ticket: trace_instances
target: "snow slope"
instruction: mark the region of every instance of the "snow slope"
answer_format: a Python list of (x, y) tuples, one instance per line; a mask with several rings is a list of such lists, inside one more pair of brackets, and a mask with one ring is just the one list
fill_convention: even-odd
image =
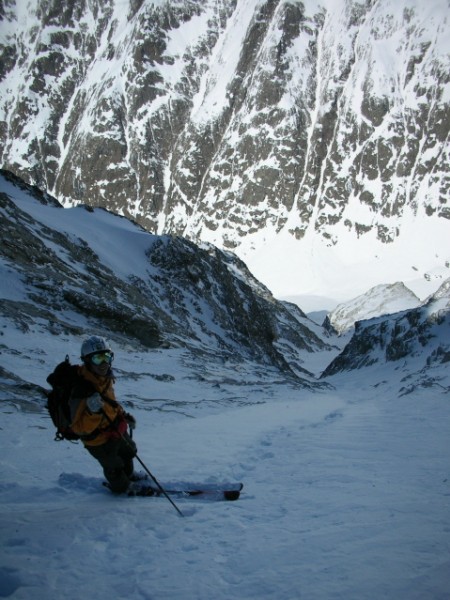
[(346, 302), (366, 292), (377, 285), (392, 284), (400, 281), (422, 300), (434, 293), (450, 274), (450, 263), (448, 251), (449, 227), (447, 220), (426, 220), (420, 215), (405, 224), (401, 235), (395, 244), (385, 244), (376, 239), (375, 235), (370, 233), (360, 238), (342, 228), (334, 245), (310, 235), (298, 242), (287, 234), (281, 233), (277, 235), (269, 229), (255, 241), (253, 251), (250, 235), (243, 243), (238, 253), (244, 260), (255, 277), (268, 286), (276, 297), (296, 302), (305, 312), (334, 309), (338, 304)]
[[(279, 382), (263, 385), (242, 379), (243, 384), (193, 380), (180, 349), (129, 353), (116, 349), (117, 392), (137, 418), (136, 439), (141, 457), (159, 481), (243, 481), (245, 485), (240, 501), (232, 503), (208, 503), (197, 500), (176, 501), (185, 515), (182, 519), (165, 499), (115, 497), (101, 486), (102, 477), (97, 464), (79, 444), (53, 442), (53, 428), (47, 414), (35, 404), (33, 410), (24, 410), (22, 403), (1, 403), (2, 437), (0, 500), (0, 596), (13, 599), (48, 598), (77, 599), (93, 595), (97, 598), (224, 600), (231, 597), (242, 600), (340, 599), (345, 600), (447, 600), (450, 587), (450, 491), (448, 437), (450, 414), (449, 396), (442, 385), (397, 397), (402, 368), (381, 366), (330, 378), (335, 389), (315, 394)], [(32, 351), (34, 341), (2, 325), (3, 341), (14, 339), (23, 352), (22, 361), (28, 364), (28, 380), (44, 383), (45, 376), (65, 342), (40, 339), (40, 352)], [(141, 374), (133, 379), (119, 377), (122, 371)], [(234, 395), (237, 403), (223, 401), (224, 395)], [(166, 373), (173, 378), (154, 377)]]

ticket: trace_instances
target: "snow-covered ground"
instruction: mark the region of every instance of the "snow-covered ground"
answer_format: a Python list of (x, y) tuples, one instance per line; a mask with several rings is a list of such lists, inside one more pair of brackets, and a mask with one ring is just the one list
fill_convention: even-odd
[[(242, 386), (233, 385), (224, 373), (220, 384), (193, 379), (182, 350), (162, 350), (129, 354), (117, 348), (116, 361), (118, 380), (115, 389), (139, 421), (135, 438), (140, 456), (161, 483), (177, 481), (242, 481), (245, 487), (239, 502), (176, 501), (186, 517), (181, 518), (166, 499), (115, 497), (103, 487), (99, 466), (79, 444), (53, 442), (53, 427), (44, 410), (26, 411), (19, 404), (2, 403), (0, 511), (0, 596), (17, 600), (35, 598), (169, 600), (251, 599), (266, 600), (447, 600), (450, 596), (450, 520), (449, 397), (438, 386), (399, 397), (401, 367), (373, 367), (328, 380), (334, 387), (316, 394), (284, 383), (251, 381), (251, 365), (242, 367)], [(28, 380), (45, 386), (45, 376), (63, 351), (62, 341), (55, 339), (52, 346), (41, 339), (41, 353), (32, 351), (32, 342), (3, 326), (4, 342), (14, 335), (21, 352), (2, 351), (2, 365), (9, 369), (14, 360)]]

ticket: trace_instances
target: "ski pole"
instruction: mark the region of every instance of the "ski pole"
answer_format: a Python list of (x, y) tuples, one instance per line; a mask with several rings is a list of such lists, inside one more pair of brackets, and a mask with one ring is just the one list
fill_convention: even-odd
[[(176, 510), (181, 517), (184, 517), (184, 515), (174, 502), (167, 493), (158, 481), (140, 458), (136, 452), (135, 457), (151, 478), (161, 492), (169, 501)], [(122, 438), (125, 439), (123, 435), (122, 434)]]
[[(141, 465), (156, 485), (160, 491), (172, 505), (181, 517), (185, 516), (175, 503), (170, 497), (164, 489), (159, 482), (144, 463), (138, 455), (136, 450), (135, 458)], [(125, 436), (125, 435), (119, 432), (122, 439), (130, 448), (134, 450), (134, 447), (130, 443), (130, 442)], [(111, 425), (113, 424), (112, 420), (109, 417), (102, 409), (102, 413)]]

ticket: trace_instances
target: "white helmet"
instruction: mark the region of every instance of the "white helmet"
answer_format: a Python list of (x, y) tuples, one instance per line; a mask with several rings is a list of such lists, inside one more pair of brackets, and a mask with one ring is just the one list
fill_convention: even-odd
[(111, 349), (103, 337), (95, 336), (95, 335), (90, 337), (83, 341), (81, 348), (81, 357), (83, 360), (93, 353), (105, 351), (111, 351)]

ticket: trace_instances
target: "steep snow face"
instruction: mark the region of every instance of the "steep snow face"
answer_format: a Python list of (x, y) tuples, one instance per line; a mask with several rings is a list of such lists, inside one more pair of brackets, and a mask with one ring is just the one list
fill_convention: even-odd
[[(323, 1), (206, 0), (201, 3), (188, 0), (90, 3), (74, 0), (68, 7), (32, 0), (26, 6), (8, 4), (2, 9), (0, 130), (2, 165), (52, 193), (66, 206), (81, 202), (105, 207), (135, 219), (153, 232), (179, 234), (234, 250), (277, 296), (335, 294), (336, 301), (346, 300), (377, 284), (403, 281), (422, 297), (432, 292), (448, 274), (449, 165), (450, 29), (447, 0), (395, 0), (361, 3), (353, 0)], [(430, 234), (433, 242), (422, 242)]]
[[(394, 387), (405, 373), (393, 363), (333, 377), (339, 387), (319, 394), (293, 388), (283, 380), (267, 377), (266, 384), (245, 378), (247, 364), (241, 363), (234, 377), (224, 378), (224, 365), (201, 380), (194, 377), (192, 366), (183, 362), (184, 350), (138, 351), (114, 346), (118, 371), (116, 395), (138, 421), (134, 436), (141, 458), (165, 488), (182, 483), (243, 481), (242, 499), (235, 503), (211, 503), (195, 499), (174, 499), (186, 518), (180, 519), (166, 499), (114, 497), (102, 484), (101, 467), (78, 445), (53, 442), (54, 426), (29, 382), (43, 383), (58, 354), (80, 351), (77, 340), (42, 336), (39, 340), (2, 323), (2, 367), (7, 356), (28, 385), (0, 379), (2, 432), (1, 437), (0, 535), (2, 542), (0, 576), (1, 596), (15, 599), (58, 598), (77, 600), (95, 595), (96, 600), (116, 598), (180, 600), (250, 600), (336, 599), (393, 600), (442, 600), (449, 597), (449, 457), (448, 453), (450, 370), (441, 365), (441, 379), (399, 399)], [(29, 351), (38, 340), (37, 350)]]

